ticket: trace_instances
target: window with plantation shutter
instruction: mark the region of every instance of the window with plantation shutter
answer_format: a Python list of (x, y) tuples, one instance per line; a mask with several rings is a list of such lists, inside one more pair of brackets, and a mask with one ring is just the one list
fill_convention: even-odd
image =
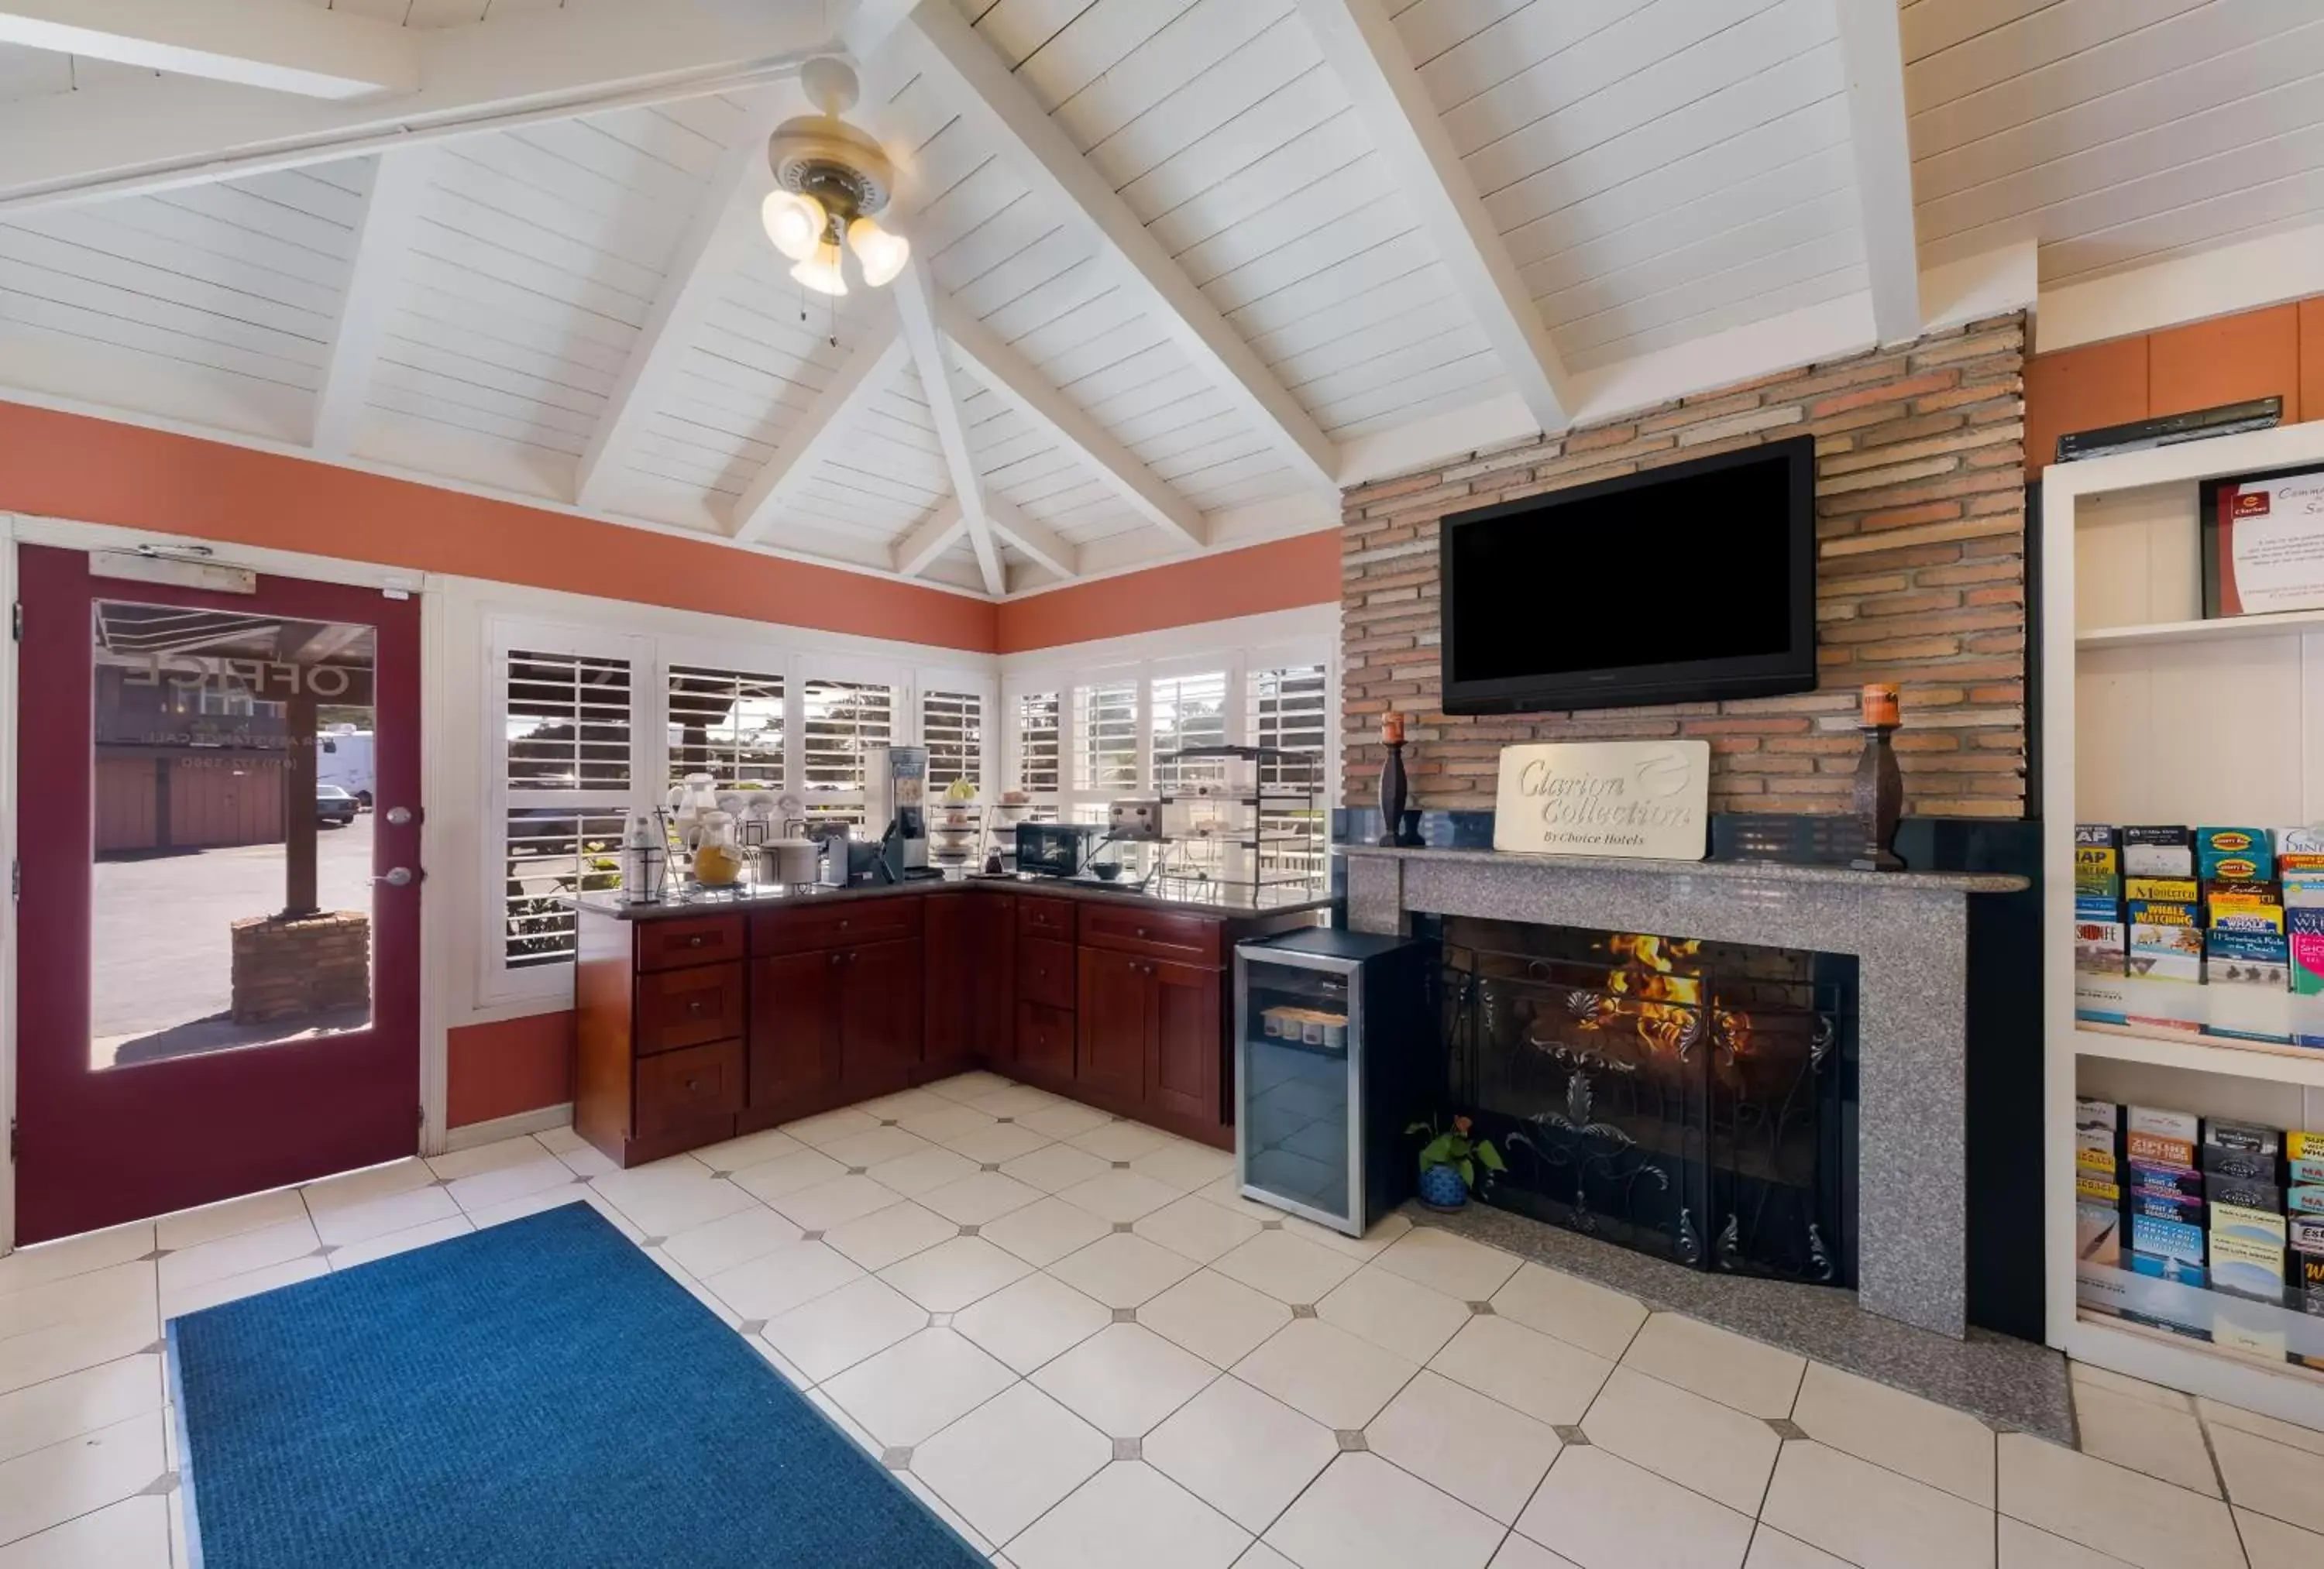
[(895, 725), (896, 689), (884, 684), (814, 678), (802, 685), (802, 795), (810, 819), (848, 821), (861, 827), (865, 823), (866, 752), (872, 747), (893, 744)]
[(921, 696), (921, 739), (928, 754), (928, 792), (939, 795), (956, 780), (964, 779), (982, 792), (983, 766), (983, 700), (981, 694), (927, 690)]
[[(1248, 732), (1254, 746), (1300, 754), (1313, 762), (1262, 761), (1258, 773), (1262, 794), (1277, 797), (1263, 805), (1260, 815), (1262, 873), (1267, 876), (1321, 876), (1327, 840), (1323, 774), (1329, 740), (1328, 682), (1325, 666), (1317, 664), (1251, 670), (1248, 674)], [(1312, 807), (1305, 799), (1311, 778), (1315, 791)]]
[(628, 791), (632, 752), (632, 673), (628, 660), (513, 650), (507, 656), (504, 720), (506, 781), (511, 791), (569, 790)]
[(667, 673), (666, 706), (669, 783), (678, 784), (690, 773), (709, 773), (720, 789), (751, 788), (781, 792), (785, 775), (784, 681), (779, 676), (673, 665)]
[(632, 666), (624, 659), (519, 648), (506, 654), (501, 689), (503, 875), (502, 957), (507, 968), (527, 968), (570, 962), (576, 948), (576, 916), (560, 900), (577, 891), (599, 891), (618, 885), (617, 853), (632, 783), (633, 703)]
[(1019, 694), (1015, 705), (1017, 756), (1016, 775), (1013, 786), (1035, 796), (1054, 795), (1063, 788), (1061, 763), (1061, 729), (1062, 706), (1060, 693), (1051, 693)]
[(1074, 692), (1074, 719), (1077, 739), (1072, 787), (1075, 792), (1120, 796), (1135, 792), (1139, 781), (1139, 686), (1133, 680), (1079, 687)]
[(1216, 776), (1217, 764), (1176, 765), (1166, 760), (1173, 755), (1185, 750), (1224, 746), (1226, 739), (1226, 675), (1221, 671), (1157, 679), (1150, 684), (1149, 715), (1156, 786), (1165, 795), (1177, 791), (1190, 779)]

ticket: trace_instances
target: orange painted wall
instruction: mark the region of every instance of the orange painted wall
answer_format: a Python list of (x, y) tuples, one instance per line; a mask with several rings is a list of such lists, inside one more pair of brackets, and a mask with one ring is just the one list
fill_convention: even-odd
[(447, 1126), (455, 1128), (567, 1102), (572, 1098), (576, 1026), (573, 1012), (561, 1011), (516, 1019), (454, 1028), (447, 1032)]
[(937, 590), (558, 513), (273, 454), (22, 405), (0, 403), (0, 509), (449, 573), (761, 620), (985, 653), (995, 646), (996, 606)]
[(1069, 587), (1000, 605), (997, 651), (1007, 654), (1339, 601), (1341, 593), (1340, 536), (1336, 528)]
[(2031, 358), (2025, 372), (2028, 472), (2036, 473), (2051, 461), (2058, 435), (2273, 395), (2283, 397), (2285, 423), (2324, 418), (2324, 297), (2182, 326), (2095, 344)]

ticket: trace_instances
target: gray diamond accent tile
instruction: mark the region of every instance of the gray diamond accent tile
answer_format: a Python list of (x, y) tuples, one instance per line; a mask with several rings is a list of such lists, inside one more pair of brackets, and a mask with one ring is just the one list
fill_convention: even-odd
[(172, 1470), (164, 1473), (139, 1491), (141, 1495), (154, 1496), (164, 1496), (177, 1490), (180, 1484), (180, 1476), (178, 1471)]
[(320, 1245), (310, 1256), (317, 1257), (327, 1257), (332, 1253), (338, 1251), (340, 1244), (332, 1244), (327, 1243)]
[(164, 1353), (166, 1350), (166, 1342), (158, 1340), (143, 1349), (139, 1354), (156, 1354)]
[(853, 1176), (862, 1176), (868, 1174), (868, 1167), (859, 1166), (846, 1168), (846, 1174)]
[(1558, 1425), (1553, 1428), (1563, 1443), (1570, 1446), (1589, 1446), (1591, 1443), (1581, 1427), (1574, 1425)]
[(451, 1185), (451, 1179), (437, 1177), (427, 1186), (438, 1187), (447, 1187)]
[(1000, 1116), (994, 1120), (999, 1124), (1012, 1124), (1017, 1120), (1010, 1116)]
[(714, 1170), (711, 1174), (715, 1179), (725, 1179), (731, 1178), (733, 1173), (729, 1170)]
[(1340, 1450), (1344, 1453), (1361, 1453), (1369, 1451), (1369, 1445), (1364, 1434), (1360, 1430), (1344, 1429), (1335, 1431), (1335, 1436)]
[(1112, 1222), (1112, 1230), (1119, 1234), (1127, 1234), (1134, 1232), (1136, 1223), (1122, 1221)]
[(981, 1230), (981, 1226), (976, 1225), (963, 1225), (958, 1227), (958, 1234), (964, 1238), (979, 1236)]
[(1262, 1230), (1277, 1231), (1284, 1229), (1284, 1223), (1280, 1220), (1267, 1220), (1260, 1223)]
[(899, 1125), (900, 1119), (888, 1118), (880, 1120), (880, 1125), (885, 1127), (892, 1127)]
[(881, 1457), (882, 1464), (893, 1471), (903, 1471), (908, 1468), (914, 1453), (910, 1446), (892, 1446), (884, 1450)]
[(986, 1172), (999, 1172), (1001, 1169), (1001, 1164), (996, 1162), (981, 1163), (980, 1170)]
[(1113, 1441), (1113, 1459), (1118, 1462), (1126, 1461), (1139, 1461), (1142, 1459), (1142, 1439), (1138, 1437), (1115, 1437)]
[(1810, 1436), (1806, 1431), (1796, 1423), (1787, 1418), (1766, 1418), (1767, 1426), (1783, 1440), (1802, 1440)]
[(1466, 1306), (1473, 1316), (1497, 1316), (1497, 1310), (1489, 1301), (1469, 1301)]
[(930, 1325), (935, 1327), (949, 1327), (954, 1321), (954, 1316), (952, 1312), (938, 1312), (930, 1314)]
[(809, 1230), (802, 1233), (801, 1240), (807, 1242), (820, 1242), (824, 1240), (825, 1233), (820, 1230)]
[(140, 1255), (138, 1262), (156, 1262), (169, 1254), (172, 1250), (158, 1248), (143, 1255)]
[(1313, 1319), (1318, 1317), (1315, 1306), (1308, 1304), (1293, 1304), (1292, 1312), (1295, 1318)]
[(1116, 1308), (1111, 1310), (1113, 1323), (1119, 1324), (1135, 1324), (1138, 1320), (1138, 1310), (1134, 1308)]
[(642, 1238), (640, 1246), (646, 1248), (652, 1248), (663, 1245), (669, 1239), (665, 1236), (658, 1235), (649, 1235)]
[(1131, 1166), (1131, 1161), (1116, 1160), (1111, 1162), (1111, 1169), (1118, 1170), (1130, 1170)]

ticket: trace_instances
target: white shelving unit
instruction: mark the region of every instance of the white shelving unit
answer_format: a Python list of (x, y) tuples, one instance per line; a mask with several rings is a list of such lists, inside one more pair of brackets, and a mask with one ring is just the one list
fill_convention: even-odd
[(2201, 619), (2199, 491), (2206, 480), (2324, 464), (2324, 421), (2048, 468), (2042, 482), (2042, 738), (2045, 959), (2044, 1172), (2049, 1342), (2079, 1360), (2315, 1427), (2324, 1427), (2324, 1376), (2273, 1360), (2082, 1312), (2077, 1306), (2072, 1106), (2077, 1093), (2292, 1127), (2324, 1128), (2324, 1052), (2212, 1040), (2187, 1032), (2080, 1023), (2075, 1017), (2072, 867), (2076, 821), (2282, 824), (2324, 821), (2324, 610), (2217, 620)]

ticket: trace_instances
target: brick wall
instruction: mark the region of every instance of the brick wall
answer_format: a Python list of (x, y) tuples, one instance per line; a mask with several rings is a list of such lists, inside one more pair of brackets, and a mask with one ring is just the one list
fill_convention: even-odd
[[(1407, 715), (1414, 805), (1490, 810), (1502, 745), (1534, 740), (1692, 736), (1711, 742), (1713, 811), (1844, 811), (1860, 742), (1853, 725), (1859, 685), (1878, 679), (1901, 685), (1904, 726), (1896, 739), (1910, 814), (2020, 817), (2025, 809), (2023, 317), (2012, 316), (1840, 362), (1816, 365), (1685, 399), (1612, 425), (1472, 454), (1458, 464), (1366, 485), (1344, 494), (1342, 551), (1345, 779), (1350, 805), (1377, 801), (1379, 715), (1392, 710)], [(1454, 718), (1439, 713), (1438, 521), (1443, 515), (1803, 434), (1817, 436), (1819, 691), (1781, 698), (1558, 713)]]

